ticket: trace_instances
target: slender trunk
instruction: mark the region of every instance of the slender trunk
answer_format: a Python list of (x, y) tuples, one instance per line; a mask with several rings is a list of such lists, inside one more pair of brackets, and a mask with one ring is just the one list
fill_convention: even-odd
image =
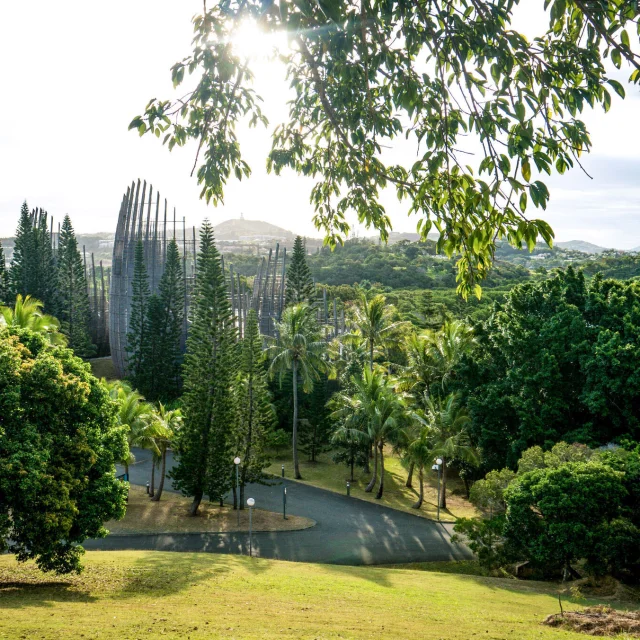
[(241, 484), (240, 487), (240, 494), (239, 498), (240, 506), (240, 510), (244, 510), (245, 506), (245, 486)]
[(354, 482), (354, 472), (355, 456), (352, 456), (350, 462), (350, 482)]
[(378, 491), (375, 499), (381, 499), (383, 494), (384, 486), (384, 455), (383, 451), (384, 443), (382, 440), (379, 445), (380, 453), (380, 479)]
[(198, 515), (198, 509), (202, 500), (203, 494), (202, 492), (198, 492), (194, 497), (192, 503), (190, 507), (189, 514), (190, 517), (194, 517)]
[(405, 484), (406, 488), (412, 488), (412, 481), (414, 469), (414, 462), (411, 462), (409, 467), (407, 480)]
[(232, 489), (233, 501), (233, 509), (236, 510), (238, 509), (238, 492), (235, 484), (234, 484)]
[(150, 484), (149, 491), (149, 497), (152, 498), (154, 497), (155, 483), (155, 475), (156, 461), (154, 456), (152, 454), (152, 464)]
[(412, 507), (416, 509), (420, 509), (423, 503), (424, 497), (423, 469), (420, 465), (418, 470), (419, 490), (419, 494), (417, 502)]
[(377, 462), (378, 464), (377, 448), (375, 448), (374, 463), (374, 468), (372, 477), (369, 483), (365, 489), (365, 492), (370, 492), (372, 491), (377, 479)]
[(166, 469), (166, 464), (167, 448), (165, 447), (162, 452), (161, 473), (158, 489), (153, 498), (153, 501), (159, 501), (161, 497), (163, 491)]
[(293, 421), (292, 450), (293, 448), (294, 478), (297, 479), (302, 479), (299, 468), (297, 445), (298, 409), (297, 380), (297, 361), (294, 360), (293, 365), (293, 402), (294, 406)]
[(442, 469), (441, 474), (441, 480), (440, 503), (440, 509), (446, 509), (446, 467), (446, 461), (443, 457)]
[(369, 474), (371, 472), (370, 467), (370, 458), (372, 457), (370, 448), (368, 445), (367, 450), (365, 457), (364, 468), (364, 472), (365, 474)]
[(373, 369), (374, 348), (374, 344), (373, 340), (370, 340), (369, 349), (369, 356), (370, 371), (374, 370)]
[(468, 478), (466, 474), (464, 474), (462, 479), (464, 484), (465, 490), (465, 495), (467, 500), (471, 499), (470, 498), (470, 483)]

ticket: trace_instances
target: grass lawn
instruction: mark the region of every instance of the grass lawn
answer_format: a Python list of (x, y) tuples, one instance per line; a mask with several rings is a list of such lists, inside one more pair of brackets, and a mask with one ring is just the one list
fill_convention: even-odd
[[(263, 560), (229, 555), (143, 552), (88, 552), (85, 557), (86, 572), (76, 577), (58, 577), (41, 574), (32, 564), (20, 565), (10, 556), (0, 556), (0, 638), (131, 640), (154, 637), (187, 639), (236, 638), (286, 638), (297, 639), (327, 638), (469, 640), (477, 637), (489, 640), (560, 640), (585, 638), (577, 633), (541, 626), (544, 616), (558, 611), (556, 585), (463, 575), (395, 569), (318, 565)], [(579, 605), (566, 602), (565, 609), (578, 609), (594, 602), (584, 600)]]
[(114, 364), (110, 356), (106, 357), (96, 358), (89, 360), (93, 375), (99, 379), (104, 378), (110, 382), (118, 379)]
[[(248, 510), (241, 510), (240, 515), (240, 524), (238, 527), (237, 512), (227, 506), (221, 507), (205, 501), (201, 504), (198, 517), (188, 517), (188, 510), (191, 500), (175, 493), (163, 492), (160, 502), (152, 502), (146, 494), (146, 488), (132, 485), (130, 490), (126, 516), (122, 521), (110, 521), (105, 526), (113, 534), (178, 533), (249, 531), (249, 517)], [(306, 529), (316, 523), (311, 519), (289, 515), (285, 521), (282, 514), (254, 508), (252, 519), (254, 531), (273, 531)]]
[[(420, 510), (412, 508), (418, 497), (418, 473), (414, 473), (412, 490), (405, 486), (408, 474), (398, 458), (389, 454), (385, 458), (385, 483), (383, 495), (380, 500), (376, 500), (377, 485), (373, 492), (367, 494), (364, 490), (370, 479), (370, 475), (363, 473), (362, 469), (356, 469), (354, 473), (355, 482), (351, 483), (351, 493), (353, 497), (373, 502), (435, 520), (437, 511), (437, 475), (430, 470), (425, 476), (425, 499)], [(346, 483), (349, 478), (349, 471), (346, 466), (333, 463), (330, 453), (322, 453), (316, 463), (309, 462), (304, 455), (300, 455), (300, 471), (303, 478), (302, 482), (340, 493), (346, 494)], [(474, 517), (478, 512), (464, 497), (463, 484), (457, 477), (447, 477), (447, 510), (441, 510), (441, 521), (454, 521), (460, 517)], [(272, 464), (266, 471), (277, 476), (281, 476), (281, 465), (285, 465), (285, 474), (288, 479), (293, 479), (293, 465), (290, 451), (274, 455)]]

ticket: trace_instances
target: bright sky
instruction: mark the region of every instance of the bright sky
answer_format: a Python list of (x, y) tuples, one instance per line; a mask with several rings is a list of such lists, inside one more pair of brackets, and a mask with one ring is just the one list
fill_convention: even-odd
[[(84, 0), (0, 2), (0, 59), (4, 60), (2, 78), (4, 98), (0, 102), (0, 237), (14, 234), (20, 204), (26, 198), (31, 206), (43, 206), (59, 221), (68, 212), (78, 232), (114, 231), (121, 196), (132, 179), (145, 178), (193, 225), (208, 217), (215, 223), (244, 214), (247, 219), (262, 219), (305, 235), (318, 235), (311, 221), (313, 213), (308, 199), (312, 181), (290, 174), (278, 177), (266, 174), (265, 161), (270, 145), (270, 132), (261, 128), (242, 132), (243, 153), (254, 171), (249, 181), (229, 183), (224, 207), (210, 208), (198, 200), (199, 188), (190, 173), (194, 157), (193, 147), (169, 152), (153, 137), (140, 138), (126, 128), (133, 117), (141, 113), (149, 98), (172, 96), (169, 67), (190, 52), (191, 16), (202, 8), (201, 0), (115, 0), (103, 4)], [(585, 116), (594, 144), (594, 152), (583, 162), (593, 180), (576, 171), (546, 180), (551, 192), (551, 208), (542, 216), (553, 225), (558, 240), (580, 239), (623, 249), (640, 246), (640, 88), (627, 87), (627, 101), (615, 99), (610, 113), (592, 112)], [(259, 64), (255, 88), (266, 98), (265, 110), (272, 127), (286, 117), (287, 86), (280, 65)], [(396, 231), (414, 231), (417, 219), (406, 217), (406, 206), (389, 197), (388, 208)], [(524, 0), (516, 26), (526, 30), (539, 23), (541, 0)]]

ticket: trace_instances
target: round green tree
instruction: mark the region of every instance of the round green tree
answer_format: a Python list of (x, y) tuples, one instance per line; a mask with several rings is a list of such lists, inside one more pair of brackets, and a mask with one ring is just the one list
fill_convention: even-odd
[(9, 550), (21, 561), (33, 559), (42, 570), (65, 573), (81, 571), (80, 557), (84, 551), (80, 544), (87, 538), (103, 537), (107, 534), (103, 522), (122, 518), (125, 512), (127, 486), (115, 479), (115, 461), (126, 458), (127, 448), (125, 431), (113, 425), (115, 406), (103, 385), (91, 375), (89, 365), (84, 363), (68, 349), (49, 344), (44, 336), (25, 329), (0, 330), (0, 552)]

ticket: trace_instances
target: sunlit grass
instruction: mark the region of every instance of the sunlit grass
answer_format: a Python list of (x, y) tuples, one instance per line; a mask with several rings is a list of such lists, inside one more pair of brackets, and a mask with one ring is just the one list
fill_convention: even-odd
[[(558, 612), (556, 586), (481, 577), (395, 569), (354, 567), (292, 563), (213, 554), (130, 552), (88, 552), (85, 557), (86, 571), (79, 577), (60, 578), (42, 575), (32, 564), (19, 566), (11, 556), (0, 556), (0, 638), (89, 639), (97, 640), (159, 637), (197, 640), (207, 638), (346, 638), (468, 640), (475, 637), (498, 640), (557, 640), (581, 638), (578, 634), (540, 626), (546, 614)], [(580, 608), (575, 604), (565, 603), (565, 608)]]
[[(437, 514), (437, 475), (430, 471), (425, 476), (425, 499), (420, 510), (412, 508), (418, 498), (418, 483), (417, 472), (413, 478), (413, 488), (409, 489), (405, 485), (408, 473), (397, 457), (388, 454), (385, 458), (385, 486), (383, 496), (379, 501), (375, 498), (377, 489), (370, 493), (364, 491), (370, 479), (370, 475), (364, 474), (361, 469), (356, 469), (354, 474), (355, 482), (351, 483), (351, 493), (353, 497), (384, 505), (423, 517), (435, 519)], [(310, 463), (304, 455), (300, 455), (300, 467), (303, 482), (346, 495), (346, 484), (349, 478), (349, 471), (346, 466), (333, 463), (329, 453), (322, 453), (315, 463)], [(453, 477), (448, 480), (447, 498), (448, 510), (441, 510), (441, 519), (445, 521), (454, 521), (460, 517), (471, 517), (477, 514), (476, 510), (464, 497), (463, 485), (459, 479)], [(267, 472), (281, 476), (281, 465), (285, 465), (285, 476), (289, 479), (293, 479), (293, 466), (291, 453), (287, 451), (274, 456), (272, 463)]]
[[(249, 531), (249, 515), (247, 509), (239, 511), (240, 521), (238, 525), (238, 512), (227, 506), (221, 507), (217, 504), (203, 501), (199, 509), (199, 516), (193, 517), (188, 516), (191, 500), (175, 493), (163, 492), (160, 502), (152, 502), (146, 492), (147, 488), (131, 485), (125, 518), (120, 521), (109, 521), (105, 526), (113, 534), (142, 534)], [(304, 529), (314, 525), (314, 521), (304, 517), (289, 515), (285, 521), (282, 514), (254, 508), (252, 519), (253, 531), (275, 531)]]

